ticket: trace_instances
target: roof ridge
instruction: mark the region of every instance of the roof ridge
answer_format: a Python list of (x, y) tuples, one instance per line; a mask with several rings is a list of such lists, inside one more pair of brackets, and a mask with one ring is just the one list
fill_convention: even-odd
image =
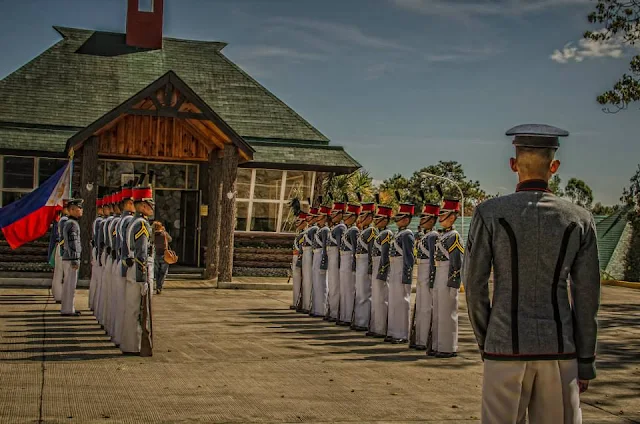
[(311, 130), (321, 137), (324, 141), (329, 142), (329, 139), (316, 128), (289, 106), (256, 80), (248, 74), (241, 68), (236, 64), (224, 55), (222, 52), (218, 51), (217, 53), (220, 57), (254, 83), (259, 89), (282, 105), (286, 108), (305, 125)]

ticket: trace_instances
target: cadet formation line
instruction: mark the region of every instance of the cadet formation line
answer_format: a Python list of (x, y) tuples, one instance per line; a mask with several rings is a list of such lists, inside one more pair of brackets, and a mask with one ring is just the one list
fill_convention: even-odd
[[(596, 377), (597, 314), (600, 302), (600, 282), (595, 224), (590, 212), (552, 194), (547, 183), (561, 164), (555, 157), (559, 137), (568, 136), (568, 132), (551, 126), (538, 124), (517, 126), (506, 132), (513, 137), (517, 156), (510, 161), (511, 170), (519, 175), (519, 183), (515, 193), (485, 201), (476, 207), (465, 250), (454, 227), (460, 208), (459, 199), (441, 197), (441, 204), (426, 203), (421, 213), (417, 236), (408, 228), (416, 212), (414, 204), (402, 203), (394, 216), (391, 207), (379, 201), (363, 203), (335, 202), (330, 206), (320, 201), (306, 212), (300, 209), (300, 201), (292, 200), (296, 229), (293, 254), (293, 309), (397, 344), (408, 343), (411, 348), (426, 350), (428, 355), (446, 359), (458, 355), (458, 294), (463, 276), (470, 320), (484, 364), (482, 423), (493, 423), (581, 423), (579, 394), (588, 389), (589, 381)], [(143, 176), (136, 187), (129, 185), (114, 193), (99, 196), (92, 237), (92, 273), (88, 305), (106, 332), (123, 353), (145, 356), (152, 355), (151, 295), (153, 288), (153, 250), (148, 219), (154, 208), (151, 188), (142, 184)], [(82, 215), (82, 199), (69, 199), (57, 229), (59, 237), (52, 291), (64, 315), (78, 315), (74, 308), (74, 296), (81, 251), (78, 220)], [(417, 259), (416, 305), (411, 319), (410, 297), (413, 269)], [(493, 296), (489, 296), (489, 276), (494, 269)], [(387, 227), (393, 218), (398, 228), (394, 235)], [(437, 219), (443, 228), (433, 231)]]
[[(92, 267), (89, 294), (89, 308), (112, 341), (125, 355), (151, 356), (153, 343), (151, 297), (154, 285), (153, 279), (154, 253), (150, 238), (151, 228), (148, 218), (153, 215), (154, 203), (151, 186), (129, 184), (115, 192), (107, 193), (108, 189), (100, 187), (99, 196), (96, 202), (97, 214), (92, 227), (91, 253)], [(57, 303), (61, 303), (61, 314), (71, 316), (81, 315), (74, 307), (75, 293), (81, 256), (80, 229), (78, 220), (82, 215), (83, 199), (66, 199), (61, 217), (53, 229), (57, 234), (57, 242), (54, 273), (52, 283), (52, 294)], [(139, 183), (145, 178), (142, 174)]]

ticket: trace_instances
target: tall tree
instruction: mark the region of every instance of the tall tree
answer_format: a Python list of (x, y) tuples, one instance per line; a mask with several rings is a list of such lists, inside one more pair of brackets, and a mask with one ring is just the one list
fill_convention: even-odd
[(590, 209), (593, 201), (593, 194), (591, 188), (582, 180), (575, 178), (571, 178), (568, 182), (565, 188), (565, 195), (572, 200), (572, 202), (581, 206), (585, 208)]
[[(598, 0), (594, 10), (588, 16), (588, 21), (593, 24), (605, 25), (603, 29), (595, 31), (586, 31), (583, 38), (599, 42), (607, 42), (612, 39), (618, 40), (631, 45), (640, 40), (640, 0)], [(598, 96), (596, 101), (603, 105), (612, 105), (615, 109), (604, 109), (608, 112), (615, 112), (627, 108), (629, 104), (640, 100), (640, 55), (635, 55), (630, 62), (630, 74), (625, 73), (614, 85), (612, 89)]]
[[(462, 165), (455, 161), (440, 161), (435, 165), (431, 165), (417, 171), (408, 179), (398, 174), (384, 181), (380, 187), (381, 192), (386, 192), (400, 191), (404, 200), (415, 203), (420, 208), (423, 204), (420, 192), (423, 191), (427, 201), (435, 201), (439, 197), (435, 188), (439, 184), (446, 196), (460, 197), (459, 187), (464, 198), (465, 215), (470, 215), (477, 204), (488, 197), (486, 192), (481, 189), (479, 180), (474, 181), (466, 177)], [(453, 184), (446, 180), (452, 180)], [(398, 202), (393, 201), (394, 205)]]
[(549, 188), (555, 195), (559, 196), (563, 196), (564, 194), (562, 190), (561, 185), (562, 180), (561, 179), (557, 174), (554, 174), (550, 180), (549, 183)]
[(360, 193), (364, 201), (372, 200), (374, 191), (371, 177), (368, 171), (361, 169), (351, 174), (336, 176), (330, 176), (323, 181), (323, 192), (325, 196), (331, 195), (336, 200), (343, 200), (347, 195), (351, 201), (356, 201), (356, 193)]

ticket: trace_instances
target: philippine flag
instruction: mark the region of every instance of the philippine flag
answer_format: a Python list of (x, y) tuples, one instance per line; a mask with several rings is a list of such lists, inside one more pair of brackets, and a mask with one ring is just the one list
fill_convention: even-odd
[(8, 243), (12, 249), (16, 249), (22, 245), (37, 239), (45, 235), (58, 212), (62, 210), (63, 199), (69, 192), (69, 179), (71, 162), (69, 162), (35, 190), (22, 198), (0, 209), (0, 226)]

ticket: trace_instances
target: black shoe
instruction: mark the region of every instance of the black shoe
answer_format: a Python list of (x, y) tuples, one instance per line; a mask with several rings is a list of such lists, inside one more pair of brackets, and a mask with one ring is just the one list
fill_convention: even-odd
[(390, 336), (385, 336), (384, 341), (385, 342), (390, 342), (388, 343), (392, 342), (393, 338)]
[(439, 352), (436, 354), (436, 358), (452, 358), (457, 356), (457, 353), (455, 352)]
[(337, 320), (336, 318), (330, 317), (328, 318), (328, 322), (336, 322)]
[(296, 310), (296, 307), (292, 305), (290, 305), (289, 308), (291, 310)]
[(415, 344), (410, 344), (409, 347), (411, 349), (417, 349), (417, 345)]
[(63, 302), (59, 301), (55, 301), (56, 304), (60, 304)]
[(391, 342), (393, 344), (404, 344), (408, 342), (408, 340), (406, 339), (401, 339), (393, 338)]
[(360, 331), (358, 332), (366, 331), (369, 329), (365, 327), (356, 326), (354, 327), (355, 331)]
[(81, 314), (81, 312), (79, 311), (75, 311), (74, 313), (70, 314), (60, 314), (63, 316), (80, 316)]
[(140, 352), (122, 352), (122, 355), (125, 356), (140, 356)]
[(438, 352), (433, 350), (431, 350), (426, 353), (427, 355), (428, 356), (433, 357), (437, 356)]
[(372, 337), (376, 337), (377, 335), (376, 333), (369, 331), (365, 334), (365, 336)]
[(422, 345), (416, 345), (413, 347), (417, 350), (424, 351), (426, 350), (426, 346)]

